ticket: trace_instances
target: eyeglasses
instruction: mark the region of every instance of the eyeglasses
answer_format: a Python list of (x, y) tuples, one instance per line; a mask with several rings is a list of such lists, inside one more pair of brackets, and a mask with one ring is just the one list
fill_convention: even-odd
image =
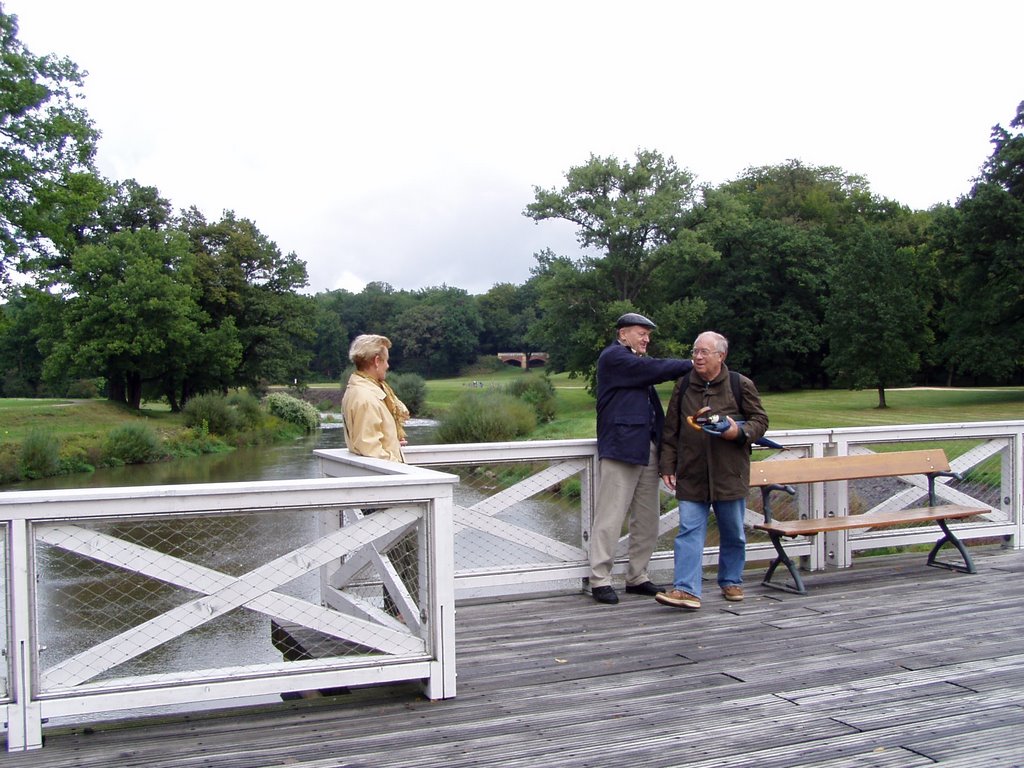
[(694, 358), (702, 357), (706, 357), (715, 354), (719, 354), (718, 350), (714, 350), (698, 348), (693, 350), (691, 356)]

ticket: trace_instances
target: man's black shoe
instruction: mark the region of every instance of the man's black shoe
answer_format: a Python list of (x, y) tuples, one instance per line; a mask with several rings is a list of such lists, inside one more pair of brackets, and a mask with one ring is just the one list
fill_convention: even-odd
[(617, 604), (619, 600), (618, 596), (614, 589), (610, 586), (600, 586), (592, 588), (592, 596), (598, 603), (613, 604)]
[(659, 593), (665, 591), (665, 589), (649, 581), (645, 582), (637, 585), (627, 585), (625, 588), (626, 592), (630, 594), (636, 594), (654, 597)]

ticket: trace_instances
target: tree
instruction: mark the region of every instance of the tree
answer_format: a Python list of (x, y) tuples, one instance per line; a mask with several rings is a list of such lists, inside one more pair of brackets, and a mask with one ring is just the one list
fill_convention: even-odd
[(396, 320), (391, 338), (403, 371), (414, 371), (426, 376), (439, 376), (456, 375), (462, 366), (474, 361), (478, 348), (481, 324), (475, 303), (465, 290), (442, 286), (424, 289), (416, 295), (417, 303), (403, 312)]
[(68, 278), (72, 296), (67, 300), (63, 336), (46, 362), (45, 369), (50, 378), (59, 378), (68, 372), (83, 377), (103, 375), (108, 383), (108, 399), (140, 408), (144, 383), (168, 376), (168, 370), (183, 367), (186, 351), (195, 346), (199, 331), (199, 308), (195, 300), (190, 273), (192, 261), (187, 241), (180, 233), (145, 230), (115, 233), (106, 243), (84, 246), (75, 252)]
[(566, 173), (567, 185), (560, 190), (535, 189), (535, 202), (528, 205), (523, 214), (537, 221), (558, 218), (577, 224), (579, 244), (602, 252), (602, 257), (586, 256), (575, 260), (546, 251), (536, 255), (538, 265), (533, 271), (541, 313), (538, 321), (531, 327), (530, 338), (551, 354), (552, 367), (586, 377), (592, 385), (597, 355), (613, 334), (616, 312), (640, 311), (671, 319), (672, 325), (659, 319), (658, 341), (665, 340), (667, 353), (680, 328), (673, 325), (695, 316), (696, 305), (686, 298), (666, 296), (660, 279), (666, 272), (689, 260), (708, 256), (706, 250), (684, 226), (684, 213), (693, 204), (695, 192), (693, 176), (656, 152), (638, 151), (635, 164), (623, 163), (614, 157), (599, 158), (592, 155), (585, 165), (572, 168)]
[[(60, 315), (63, 306), (61, 298), (27, 286), (13, 290), (4, 304), (0, 306), (0, 397), (33, 397), (45, 393), (43, 374), (45, 352), (52, 344), (52, 339), (59, 337), (61, 324)], [(62, 396), (66, 394), (65, 382), (60, 382), (54, 393)]]
[(635, 303), (641, 300), (650, 285), (653, 272), (663, 263), (685, 254), (686, 244), (681, 223), (682, 213), (693, 204), (695, 193), (693, 176), (687, 171), (678, 169), (673, 159), (652, 151), (638, 151), (635, 166), (612, 157), (600, 158), (592, 155), (585, 165), (571, 168), (566, 175), (567, 185), (560, 190), (534, 188), (536, 200), (525, 208), (524, 214), (538, 222), (549, 219), (563, 219), (578, 225), (578, 241), (582, 247), (597, 249), (605, 254), (601, 268), (610, 282), (613, 299)]
[(701, 326), (722, 332), (731, 340), (730, 367), (755, 377), (760, 387), (782, 390), (802, 386), (820, 386), (827, 383), (827, 371), (823, 363), (829, 344), (822, 322), (830, 297), (829, 274), (851, 234), (867, 225), (883, 227), (893, 247), (918, 247), (925, 239), (924, 231), (906, 208), (872, 195), (864, 179), (831, 166), (815, 167), (792, 161), (779, 165), (747, 169), (739, 178), (705, 193), (704, 204), (695, 206), (687, 217), (687, 227), (720, 258), (683, 263), (663, 280), (677, 294), (693, 293), (705, 298), (707, 308)]
[(348, 338), (347, 331), (341, 321), (341, 306), (345, 292), (337, 291), (330, 291), (324, 293), (316, 294), (313, 298), (315, 313), (313, 322), (314, 338), (310, 344), (311, 358), (310, 367), (313, 372), (329, 380), (337, 379), (347, 364)]
[(831, 295), (825, 315), (830, 350), (824, 362), (837, 384), (854, 389), (873, 387), (878, 391), (878, 408), (886, 408), (885, 388), (907, 385), (920, 366), (922, 353), (932, 341), (929, 318), (927, 271), (914, 248), (894, 248), (888, 235), (881, 227), (864, 225), (833, 265), (830, 274)]
[(482, 354), (495, 355), (500, 352), (519, 352), (526, 353), (543, 350), (530, 348), (527, 335), (530, 324), (536, 319), (535, 288), (534, 282), (530, 281), (521, 286), (508, 283), (497, 284), (477, 299), (477, 303), (481, 322), (480, 350)]
[(679, 295), (692, 294), (703, 298), (705, 309), (695, 333), (709, 328), (725, 334), (730, 340), (729, 368), (755, 376), (761, 389), (783, 389), (819, 383), (824, 343), (822, 324), (826, 279), (825, 270), (834, 249), (832, 241), (815, 224), (765, 218), (754, 214), (754, 207), (743, 195), (725, 190), (708, 190), (703, 205), (695, 208), (689, 222), (697, 236), (719, 255), (684, 265), (665, 277), (666, 284)]
[[(308, 282), (305, 264), (293, 252), (286, 255), (248, 219), (238, 219), (232, 211), (226, 211), (221, 221), (210, 224), (196, 208), (183, 213), (181, 224), (191, 243), (191, 249), (196, 258), (195, 275), (198, 301), (203, 313), (203, 329), (220, 328), (230, 318), (241, 346), (241, 361), (222, 386), (244, 386), (258, 392), (263, 390), (268, 382), (304, 381), (308, 375), (309, 345), (314, 340), (314, 331), (307, 319), (313, 315), (313, 300), (296, 292)], [(187, 396), (207, 391), (211, 381), (188, 386)]]
[(996, 125), (992, 131), (993, 151), (969, 195), (958, 201), (955, 210), (943, 212), (937, 221), (941, 268), (950, 285), (942, 316), (944, 329), (948, 336), (945, 346), (953, 370), (1004, 382), (1019, 374), (1024, 366), (1024, 105), (1022, 101), (1008, 130)]
[(50, 220), (35, 210), (41, 196), (53, 195), (51, 190), (74, 183), (76, 174), (91, 174), (97, 133), (83, 108), (79, 107), (84, 76), (70, 59), (53, 56), (35, 56), (18, 41), (17, 17), (6, 13), (0, 8), (0, 183), (0, 284), (8, 284), (11, 265), (31, 268), (33, 256), (49, 253), (52, 248), (51, 235), (58, 240), (60, 233), (49, 229)]

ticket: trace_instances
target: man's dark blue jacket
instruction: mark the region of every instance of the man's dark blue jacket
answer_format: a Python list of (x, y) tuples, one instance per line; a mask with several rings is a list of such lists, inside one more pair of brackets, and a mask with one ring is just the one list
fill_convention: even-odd
[(630, 348), (616, 341), (602, 351), (597, 362), (597, 436), (599, 457), (635, 464), (646, 465), (650, 458), (650, 443), (659, 444), (665, 417), (664, 411), (653, 385), (676, 379), (691, 370), (692, 362), (688, 360), (654, 358), (636, 355)]

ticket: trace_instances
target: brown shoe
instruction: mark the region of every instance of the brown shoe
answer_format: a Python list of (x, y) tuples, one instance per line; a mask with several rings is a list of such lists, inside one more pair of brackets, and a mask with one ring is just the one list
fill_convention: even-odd
[(732, 602), (739, 602), (744, 600), (744, 594), (741, 586), (735, 585), (731, 585), (729, 586), (722, 587), (722, 593), (725, 599), (726, 600)]
[(701, 606), (701, 602), (700, 598), (688, 593), (676, 589), (670, 590), (672, 591), (659, 593), (655, 596), (655, 600), (660, 603), (666, 605), (691, 610), (698, 610)]

